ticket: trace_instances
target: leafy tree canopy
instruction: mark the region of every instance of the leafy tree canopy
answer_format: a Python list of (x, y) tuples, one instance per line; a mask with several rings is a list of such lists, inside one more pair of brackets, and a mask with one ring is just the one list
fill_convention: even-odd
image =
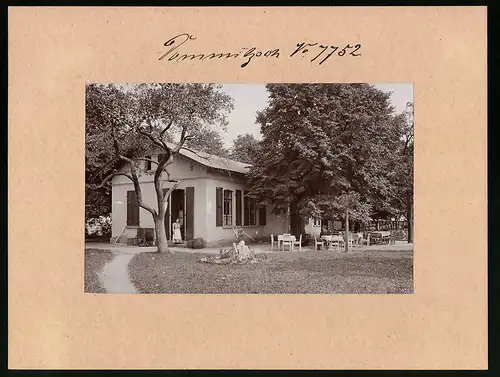
[(394, 192), (394, 152), (400, 148), (402, 134), (401, 123), (395, 121), (388, 94), (368, 84), (267, 84), (270, 100), (268, 107), (256, 115), (263, 136), (260, 146), (260, 151), (251, 170), (249, 180), (252, 187), (251, 194), (258, 198), (260, 202), (271, 204), (275, 212), (285, 211), (290, 202), (297, 202), (300, 213), (305, 216), (319, 216), (323, 214), (342, 213), (340, 207), (348, 206), (353, 219), (365, 219), (375, 211), (392, 213)]
[(259, 142), (251, 133), (245, 133), (237, 136), (233, 141), (233, 145), (230, 153), (230, 157), (235, 160), (246, 163), (251, 164), (256, 160), (257, 156), (260, 152)]

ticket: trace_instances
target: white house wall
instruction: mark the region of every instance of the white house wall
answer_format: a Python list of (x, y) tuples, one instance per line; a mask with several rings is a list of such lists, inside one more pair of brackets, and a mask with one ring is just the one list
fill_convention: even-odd
[[(194, 225), (193, 233), (195, 238), (200, 237), (204, 239), (209, 246), (219, 244), (229, 243), (235, 241), (233, 227), (216, 227), (216, 188), (220, 187), (233, 192), (232, 209), (233, 226), (236, 220), (236, 201), (235, 194), (236, 190), (244, 191), (248, 189), (243, 180), (235, 175), (231, 177), (216, 173), (209, 172), (207, 168), (182, 156), (178, 155), (168, 169), (171, 179), (182, 181), (177, 188), (182, 189), (189, 187), (194, 187)], [(135, 237), (137, 227), (126, 228), (127, 214), (127, 192), (134, 189), (131, 181), (123, 176), (115, 176), (112, 182), (112, 237), (118, 236), (126, 229), (125, 233), (130, 237)], [(286, 232), (286, 215), (278, 216), (271, 213), (270, 208), (267, 208), (266, 221), (266, 226), (243, 226), (244, 231), (253, 238), (269, 238), (271, 234), (277, 235)], [(141, 185), (143, 200), (153, 208), (157, 208), (157, 203), (152, 174), (143, 174), (139, 179)], [(139, 226), (143, 228), (154, 228), (154, 223), (151, 214), (143, 208), (139, 208)], [(305, 226), (304, 233), (319, 234), (321, 226), (314, 226), (313, 219)], [(164, 182), (164, 188), (169, 188), (174, 183)], [(240, 218), (244, 219), (243, 210)], [(242, 200), (242, 210), (244, 206), (244, 200)], [(155, 163), (151, 167), (155, 170)], [(155, 155), (152, 160), (157, 160)], [(165, 173), (164, 179), (168, 178)]]
[[(232, 213), (233, 225), (235, 224), (236, 216), (236, 204), (235, 191), (239, 190), (243, 191), (248, 189), (244, 183), (228, 179), (223, 180), (219, 178), (215, 179), (211, 178), (206, 180), (207, 185), (206, 196), (206, 225), (207, 233), (204, 238), (208, 244), (220, 244), (229, 242), (235, 240), (233, 228), (231, 226), (223, 227), (216, 227), (216, 188), (221, 187), (225, 190), (230, 190), (233, 192), (232, 203)], [(280, 217), (272, 214), (268, 207), (266, 215), (266, 226), (243, 226), (244, 231), (253, 238), (270, 237), (271, 234), (281, 234), (286, 231), (286, 224), (284, 216)], [(242, 208), (244, 202), (242, 198)], [(244, 219), (242, 210), (242, 220)]]
[[(126, 226), (127, 216), (127, 191), (134, 191), (133, 183), (124, 183), (122, 184), (113, 185), (112, 192), (112, 236), (119, 236)], [(203, 233), (203, 229), (205, 224), (204, 204), (205, 196), (205, 178), (185, 178), (176, 189), (184, 189), (187, 187), (194, 187), (194, 234), (196, 238), (199, 232)], [(157, 201), (153, 182), (141, 183), (141, 190), (144, 202), (157, 210)], [(139, 227), (144, 228), (154, 228), (153, 216), (146, 210), (140, 207), (139, 212)], [(130, 227), (131, 230), (126, 232), (129, 236), (134, 236), (134, 229), (137, 227)], [(167, 189), (173, 185), (169, 182), (164, 182), (163, 188)]]
[[(177, 188), (184, 189), (187, 187), (194, 187), (194, 227), (195, 237), (197, 237), (197, 231), (204, 232), (205, 215), (203, 205), (205, 198), (205, 179), (208, 175), (207, 169), (197, 163), (193, 162), (182, 156), (177, 156), (168, 168), (170, 179), (182, 181)], [(120, 235), (126, 227), (127, 215), (127, 191), (135, 190), (132, 183), (126, 176), (115, 176), (112, 181), (112, 237)], [(153, 182), (153, 175), (143, 172), (139, 179), (143, 200), (147, 204), (156, 209), (157, 205), (156, 195)], [(152, 216), (146, 209), (139, 208), (139, 226), (143, 228), (153, 228), (154, 224)], [(136, 227), (131, 227), (123, 233), (131, 237), (135, 237)], [(163, 188), (170, 188), (174, 183), (164, 181)], [(163, 177), (166, 181), (167, 175), (163, 173)], [(157, 160), (157, 156), (153, 156), (153, 160)], [(155, 164), (152, 164), (152, 168), (155, 169)]]

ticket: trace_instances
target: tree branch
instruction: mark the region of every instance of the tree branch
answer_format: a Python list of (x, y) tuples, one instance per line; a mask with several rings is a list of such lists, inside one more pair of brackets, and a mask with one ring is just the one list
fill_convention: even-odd
[(163, 214), (162, 212), (161, 216), (164, 216), (167, 208), (168, 202), (168, 198), (174, 190), (178, 187), (181, 182), (182, 181), (173, 181), (169, 180), (169, 182), (175, 182), (175, 183), (172, 187), (168, 189), (163, 197)]
[(116, 176), (122, 175), (128, 178), (132, 181), (133, 181), (133, 179), (131, 175), (121, 172), (117, 172), (109, 174), (103, 181), (102, 181), (100, 185), (86, 185), (89, 189), (96, 190), (104, 187), (109, 180)]
[(163, 149), (167, 149), (167, 147), (163, 141), (156, 138), (154, 136), (147, 132), (143, 130), (138, 128), (139, 133), (147, 137), (156, 145)]
[(169, 124), (160, 132), (160, 140), (164, 141), (163, 140), (163, 137), (167, 130), (168, 131), (170, 129), (173, 124), (173, 120), (171, 120)]
[(146, 210), (151, 213), (154, 218), (157, 214), (156, 210), (155, 210), (144, 202), (142, 196), (142, 192), (137, 174), (136, 169), (132, 160), (123, 156), (119, 157), (124, 160), (129, 162), (132, 180), (136, 194), (137, 198), (138, 205), (142, 208)]

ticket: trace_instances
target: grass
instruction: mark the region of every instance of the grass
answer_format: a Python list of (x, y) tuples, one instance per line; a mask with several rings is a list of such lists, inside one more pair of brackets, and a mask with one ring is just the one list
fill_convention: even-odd
[(315, 293), (413, 293), (413, 251), (362, 251), (345, 254), (332, 252), (275, 253), (256, 255), (261, 261), (257, 264), (231, 265), (215, 265), (196, 262), (206, 254), (190, 253), (177, 253), (173, 255), (152, 253), (141, 253), (134, 257), (129, 264), (129, 273), (132, 281), (140, 293)]
[(110, 251), (106, 250), (92, 249), (85, 249), (84, 284), (84, 291), (90, 293), (106, 293), (106, 290), (102, 286), (98, 277), (98, 274), (105, 264), (113, 259), (113, 255)]

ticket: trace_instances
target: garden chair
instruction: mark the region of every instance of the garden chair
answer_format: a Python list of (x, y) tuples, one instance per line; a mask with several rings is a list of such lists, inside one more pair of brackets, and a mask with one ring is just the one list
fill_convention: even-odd
[(299, 247), (299, 253), (301, 250), (302, 238), (302, 234), (301, 234), (298, 241), (296, 241), (298, 240), (294, 241), (293, 245), (294, 247), (298, 245)]
[(321, 240), (319, 241), (318, 242), (317, 237), (316, 235), (314, 236), (315, 242), (315, 250), (314, 248), (315, 252), (318, 248), (319, 245), (320, 250), (322, 250), (325, 244), (325, 241)]
[(283, 235), (278, 235), (277, 239), (278, 251), (282, 250), (281, 249), (281, 245), (283, 241)]
[(330, 247), (336, 250), (339, 250), (340, 248), (340, 244), (342, 239), (341, 236), (337, 235), (333, 235), (331, 240), (330, 243)]
[(285, 250), (285, 246), (288, 246), (290, 251), (292, 251), (293, 247), (294, 240), (292, 236), (290, 235), (283, 235), (283, 242), (282, 240), (283, 251)]
[(274, 238), (273, 234), (270, 235), (271, 239), (271, 251), (273, 251), (274, 243)]
[(370, 233), (366, 233), (366, 231), (364, 234), (362, 233), (359, 241), (361, 246), (367, 245), (365, 246), (370, 246)]

